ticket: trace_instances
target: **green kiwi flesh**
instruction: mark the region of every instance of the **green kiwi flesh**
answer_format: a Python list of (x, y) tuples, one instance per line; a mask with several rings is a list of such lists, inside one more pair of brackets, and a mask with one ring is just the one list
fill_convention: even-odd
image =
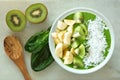
[(6, 22), (9, 28), (13, 31), (17, 32), (23, 30), (25, 28), (26, 24), (27, 20), (26, 22), (26, 17), (25, 16), (21, 11), (17, 10), (10, 10), (6, 15)]
[(25, 14), (29, 22), (34, 23), (39, 23), (43, 22), (46, 18), (48, 14), (48, 10), (47, 10), (46, 6), (41, 3), (36, 3), (31, 5), (26, 9)]

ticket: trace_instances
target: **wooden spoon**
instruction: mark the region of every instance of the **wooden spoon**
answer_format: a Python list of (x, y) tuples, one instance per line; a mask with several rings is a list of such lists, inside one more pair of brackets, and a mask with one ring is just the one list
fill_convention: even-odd
[(32, 80), (26, 68), (24, 60), (22, 47), (19, 41), (15, 36), (11, 35), (12, 36), (7, 36), (4, 40), (4, 48), (6, 53), (13, 62), (18, 66), (22, 73), (25, 79), (26, 80)]

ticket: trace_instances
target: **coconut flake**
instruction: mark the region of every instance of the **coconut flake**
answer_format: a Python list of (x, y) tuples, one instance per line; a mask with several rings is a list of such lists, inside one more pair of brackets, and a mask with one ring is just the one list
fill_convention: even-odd
[(88, 52), (84, 59), (83, 60), (86, 68), (88, 68), (88, 66), (96, 66), (97, 65), (104, 60), (104, 53), (106, 46), (107, 48), (107, 44), (104, 34), (104, 30), (106, 27), (104, 23), (102, 23), (102, 19), (101, 19), (98, 17), (96, 17), (96, 19), (94, 21), (90, 20), (89, 19), (88, 30), (89, 33), (87, 38), (88, 40), (87, 44), (90, 46), (88, 50)]

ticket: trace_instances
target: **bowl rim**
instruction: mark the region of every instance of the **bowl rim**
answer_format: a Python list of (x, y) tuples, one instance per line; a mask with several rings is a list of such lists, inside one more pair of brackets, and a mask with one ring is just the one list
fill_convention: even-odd
[[(100, 69), (107, 64), (107, 63), (110, 59), (113, 53), (115, 42), (115, 38), (112, 26), (108, 19), (101, 13), (96, 10), (90, 8), (80, 7), (76, 7), (78, 8), (73, 8), (68, 10), (64, 12), (59, 16), (56, 18), (52, 25), (51, 30), (50, 28), (49, 41), (49, 46), (51, 53), (53, 57), (57, 63), (59, 65), (66, 70), (73, 73), (80, 74), (86, 74), (94, 72)], [(94, 14), (97, 16), (99, 16), (107, 25), (109, 29), (111, 37), (111, 44), (108, 55), (107, 56), (100, 64), (92, 68), (88, 69), (83, 69), (83, 70), (71, 68), (72, 67), (67, 66), (64, 64), (63, 63), (60, 59), (60, 58), (57, 57), (54, 52), (55, 50), (55, 46), (54, 48), (55, 45), (52, 38), (51, 33), (54, 32), (55, 28), (56, 30), (56, 27), (58, 20), (61, 20), (65, 18), (66, 16), (71, 14), (77, 12), (77, 11), (93, 13)]]

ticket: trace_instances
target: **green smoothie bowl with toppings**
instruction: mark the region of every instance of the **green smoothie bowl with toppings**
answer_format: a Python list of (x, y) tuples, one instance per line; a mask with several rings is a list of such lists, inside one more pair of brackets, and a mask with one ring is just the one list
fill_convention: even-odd
[(114, 35), (112, 27), (110, 23), (106, 17), (97, 11), (92, 9), (86, 8), (75, 8), (67, 11), (60, 15), (54, 22), (51, 28), (49, 36), (49, 45), (51, 53), (56, 62), (63, 68), (68, 71), (79, 74), (86, 74), (97, 71), (98, 70), (104, 66), (109, 60), (111, 57), (113, 53), (114, 47)]

